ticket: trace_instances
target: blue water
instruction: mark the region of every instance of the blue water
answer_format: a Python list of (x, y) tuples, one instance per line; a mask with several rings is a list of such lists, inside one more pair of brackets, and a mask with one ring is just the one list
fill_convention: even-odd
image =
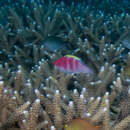
[[(42, 2), (41, 1), (47, 4), (48, 3), (53, 2), (51, 3), (57, 2), (57, 4), (61, 2), (62, 1), (68, 6), (72, 4), (72, 3), (79, 4), (83, 3), (87, 6), (90, 6), (91, 8), (95, 8), (103, 10), (107, 10), (108, 12), (112, 10), (112, 9), (115, 10), (122, 11), (122, 9), (128, 13), (130, 13), (130, 0), (26, 0), (28, 4), (32, 1), (34, 1), (38, 3)], [(7, 5), (13, 4), (19, 2), (26, 1), (24, 0), (1, 0), (0, 3), (0, 7)]]

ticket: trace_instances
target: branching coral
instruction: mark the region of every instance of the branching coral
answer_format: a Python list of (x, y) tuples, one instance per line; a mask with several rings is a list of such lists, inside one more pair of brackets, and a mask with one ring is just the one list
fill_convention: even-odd
[[(108, 91), (103, 97), (98, 97), (96, 98), (92, 97), (86, 98), (87, 92), (85, 88), (84, 87), (80, 93), (76, 90), (76, 89), (69, 94), (70, 98), (65, 95), (61, 95), (59, 90), (53, 90), (54, 93), (45, 95), (41, 93), (38, 89), (35, 89), (35, 95), (33, 95), (39, 99), (34, 100), (36, 101), (31, 105), (33, 106), (29, 108), (30, 102), (27, 102), (22, 105), (18, 106), (14, 106), (14, 104), (17, 105), (21, 103), (16, 96), (10, 98), (8, 97), (9, 93), (13, 96), (9, 90), (3, 90), (3, 82), (1, 80), (1, 104), (2, 106), (2, 101), (7, 99), (8, 103), (6, 101), (5, 107), (1, 106), (2, 114), (1, 118), (5, 122), (1, 122), (1, 128), (3, 129), (9, 126), (13, 128), (18, 127), (14, 124), (18, 123), (18, 124), (21, 129), (25, 129), (29, 130), (45, 128), (45, 129), (49, 129), (54, 128), (60, 130), (65, 127), (65, 129), (67, 129), (72, 126), (70, 122), (76, 119), (80, 118), (87, 121), (86, 119), (88, 119), (92, 121), (93, 127), (98, 128), (95, 126), (100, 125), (104, 130), (108, 130), (113, 129), (113, 130), (120, 129), (122, 130), (128, 126), (130, 122), (130, 120), (129, 116), (126, 116), (123, 120), (116, 124), (115, 125), (116, 122), (114, 121), (110, 123), (111, 116), (110, 115), (110, 106), (113, 101), (114, 97), (113, 96), (113, 92), (116, 92), (117, 90), (121, 89), (119, 85), (118, 83), (119, 81), (116, 82), (118, 85), (113, 91), (110, 95), (109, 95)], [(7, 109), (8, 113), (7, 113), (2, 112)], [(72, 129), (75, 128), (73, 125)], [(43, 91), (47, 91), (46, 89)], [(11, 106), (8, 104), (12, 104)], [(53, 85), (52, 83), (51, 86)]]
[[(112, 7), (108, 13), (99, 6), (99, 10), (91, 6), (99, 2), (96, 0), (95, 3), (88, 1), (91, 4), (86, 7), (82, 2), (78, 4), (74, 3), (67, 7), (65, 3), (53, 3), (52, 1), (46, 2), (42, 0), (34, 1), (36, 0), (29, 1), (21, 0), (14, 3), (8, 1), (7, 5), (0, 8), (0, 79), (0, 129), (3, 130), (60, 130), (76, 130), (78, 127), (83, 130), (89, 129), (96, 130), (128, 130), (130, 125), (130, 85), (129, 87), (130, 79), (130, 57), (129, 48), (122, 42), (127, 38), (130, 31), (130, 17), (128, 13), (124, 11), (124, 7), (119, 8), (119, 12), (111, 13)], [(94, 73), (93, 75), (68, 73), (61, 72), (54, 66), (53, 61), (67, 54), (75, 55), (79, 57), (89, 66), (93, 69)], [(111, 4), (106, 1), (105, 6)], [(63, 47), (57, 49), (61, 44)], [(47, 45), (49, 44), (50, 48)]]

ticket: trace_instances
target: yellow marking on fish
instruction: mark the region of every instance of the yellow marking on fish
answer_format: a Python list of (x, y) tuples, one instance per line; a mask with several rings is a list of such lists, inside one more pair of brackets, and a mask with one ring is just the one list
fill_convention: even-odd
[(72, 55), (64, 55), (67, 57), (74, 58), (78, 60), (79, 60), (81, 59), (76, 56)]

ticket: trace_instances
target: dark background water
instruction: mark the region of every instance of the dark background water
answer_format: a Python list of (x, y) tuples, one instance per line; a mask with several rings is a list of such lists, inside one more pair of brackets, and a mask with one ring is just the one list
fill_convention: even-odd
[[(72, 2), (77, 3), (85, 3), (93, 6), (94, 5), (100, 6), (99, 5), (101, 6), (101, 4), (108, 3), (113, 5), (114, 4), (115, 5), (127, 7), (130, 7), (130, 0), (62, 0), (63, 1), (65, 2), (63, 3), (70, 5)], [(22, 1), (32, 1), (32, 0), (4, 0), (0, 0), (0, 6), (7, 5), (8, 4), (17, 2)], [(51, 1), (54, 2), (61, 2), (61, 0), (37, 0), (33, 0), (33, 1), (45, 1), (43, 2), (47, 3)]]
[[(70, 6), (70, 8), (73, 2), (75, 5), (83, 3), (84, 6), (89, 6), (90, 9), (99, 10), (100, 10), (106, 13), (117, 14), (114, 12), (118, 12), (119, 14), (123, 12), (129, 13), (130, 15), (130, 0), (62, 0), (65, 4), (66, 6)], [(8, 6), (17, 2), (21, 2), (22, 4), (22, 1), (26, 1), (28, 4), (32, 1), (34, 1), (38, 3), (41, 3), (39, 2), (44, 1), (47, 5), (50, 2), (57, 2), (57, 4), (61, 2), (61, 0), (0, 0), (0, 7), (5, 6), (5, 5)]]

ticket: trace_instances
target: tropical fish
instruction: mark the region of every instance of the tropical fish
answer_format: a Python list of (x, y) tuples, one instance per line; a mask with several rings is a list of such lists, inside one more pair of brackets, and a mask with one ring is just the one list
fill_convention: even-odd
[(121, 42), (125, 48), (130, 49), (130, 39), (124, 39), (126, 40), (122, 40)]
[(65, 48), (67, 48), (67, 43), (63, 41), (59, 38), (55, 37), (50, 37), (46, 38), (43, 42), (45, 49), (47, 49), (49, 51), (53, 52), (61, 50)]
[(130, 49), (130, 32), (129, 32), (126, 37), (122, 40), (121, 41), (121, 42), (123, 46), (124, 47), (128, 49)]
[(68, 73), (86, 73), (93, 74), (93, 73), (92, 69), (85, 65), (81, 60), (81, 59), (75, 56), (71, 55), (65, 55), (65, 56), (60, 58), (54, 62), (54, 64), (60, 71)]
[(103, 128), (100, 126), (95, 126), (89, 121), (91, 120), (86, 119), (82, 119), (78, 118), (80, 119), (73, 119), (70, 123), (65, 125), (65, 130), (100, 130)]
[(124, 72), (125, 76), (126, 76), (130, 77), (130, 66), (126, 66), (124, 70)]

